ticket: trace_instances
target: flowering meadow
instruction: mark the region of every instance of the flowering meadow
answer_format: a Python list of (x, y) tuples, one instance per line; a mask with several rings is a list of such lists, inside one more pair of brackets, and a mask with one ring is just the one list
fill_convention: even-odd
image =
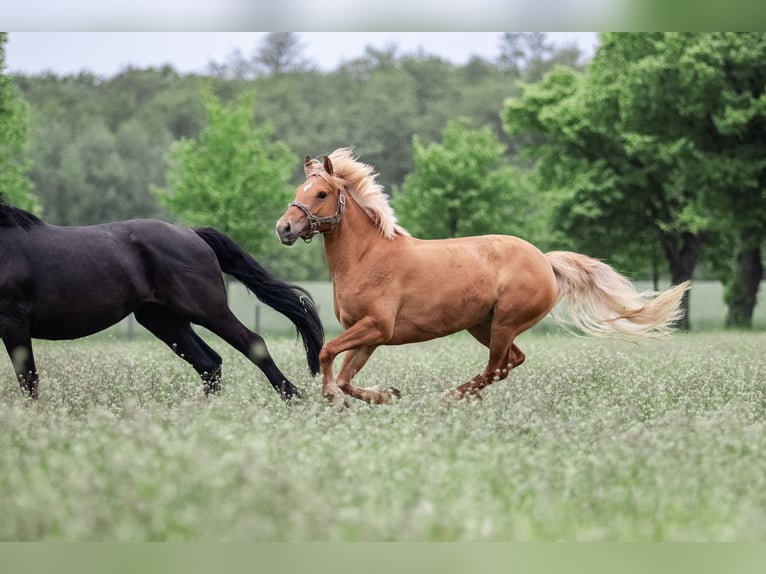
[(40, 401), (31, 405), (21, 396), (9, 363), (4, 366), (0, 394), (0, 540), (107, 541), (185, 540), (209, 541), (433, 541), (450, 540), (577, 541), (764, 540), (766, 530), (766, 333), (678, 333), (669, 339), (640, 345), (542, 333), (524, 335), (518, 341), (528, 360), (507, 379), (486, 388), (482, 401), (447, 403), (442, 394), (482, 369), (486, 350), (465, 334), (423, 344), (380, 348), (359, 376), (358, 385), (397, 386), (403, 397), (392, 405), (372, 407), (352, 400), (347, 408), (330, 408), (321, 396), (319, 378), (309, 378), (300, 342), (288, 337), (266, 339), (276, 361), (305, 393), (303, 399), (285, 405), (254, 366), (218, 339), (208, 339), (224, 358), (224, 384), (220, 395), (206, 399), (195, 372), (157, 341), (100, 339), (35, 344), (41, 378)]

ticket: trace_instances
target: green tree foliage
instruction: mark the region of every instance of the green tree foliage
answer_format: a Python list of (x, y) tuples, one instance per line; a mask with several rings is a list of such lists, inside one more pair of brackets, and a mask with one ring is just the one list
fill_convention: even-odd
[(500, 54), (497, 60), (499, 67), (529, 82), (539, 81), (547, 72), (559, 65), (577, 68), (581, 54), (579, 50), (574, 44), (557, 50), (544, 33), (540, 32), (504, 32), (500, 38)]
[[(458, 66), (422, 51), (402, 55), (395, 44), (381, 49), (368, 48), (362, 56), (345, 62), (330, 74), (308, 69), (256, 79), (253, 83), (256, 94), (256, 118), (274, 125), (274, 132), (300, 156), (328, 153), (338, 147), (352, 147), (358, 155), (377, 168), (382, 183), (388, 188), (400, 184), (413, 165), (412, 137), (416, 135), (425, 143), (437, 141), (447, 122), (457, 117), (468, 117), (474, 127), (491, 125), (502, 140), (506, 138), (498, 113), (507, 97), (517, 94), (517, 74), (502, 69), (494, 62), (475, 57), (465, 66)], [(561, 53), (555, 51), (551, 57), (555, 59)], [(297, 163), (296, 178), (301, 177)]]
[(278, 76), (282, 74), (310, 70), (313, 66), (312, 62), (303, 56), (304, 46), (298, 33), (293, 32), (269, 32), (256, 48), (250, 57), (245, 56), (239, 48), (233, 49), (223, 63), (213, 62), (208, 63), (208, 71), (211, 76), (221, 79), (252, 80), (262, 76)]
[[(411, 142), (414, 133), (423, 133), (429, 139), (436, 137), (446, 118), (446, 102), (452, 99), (448, 93), (428, 99), (426, 93), (442, 89), (433, 87), (432, 80), (440, 83), (453, 81), (454, 67), (445, 63), (446, 79), (420, 76), (419, 72), (430, 67), (425, 64), (408, 64), (390, 52), (370, 51), (365, 57), (345, 63), (336, 73), (326, 74), (315, 71), (296, 72), (258, 80), (256, 92), (256, 118), (273, 125), (275, 134), (289, 144), (298, 156), (327, 154), (339, 147), (352, 147), (355, 153), (376, 167), (385, 186), (401, 182), (411, 166), (412, 158)], [(301, 164), (296, 162), (295, 179), (301, 177)]]
[(25, 150), (27, 139), (27, 105), (20, 91), (11, 79), (3, 73), (5, 65), (5, 44), (7, 40), (7, 33), (0, 33), (0, 191), (9, 203), (17, 206), (39, 212), (40, 206), (36, 199), (30, 192), (31, 185), (28, 177), (28, 163), (25, 156)]
[(180, 76), (166, 67), (160, 69), (128, 70), (107, 81), (89, 74), (61, 77), (50, 75), (35, 77), (20, 76), (17, 80), (30, 103), (29, 155), (32, 161), (31, 176), (35, 190), (44, 206), (46, 219), (57, 224), (78, 225), (136, 217), (167, 217), (149, 188), (164, 183), (167, 150), (174, 139), (196, 135), (203, 121), (203, 110), (199, 95), (200, 77)]
[(505, 147), (488, 126), (472, 130), (466, 120), (457, 120), (448, 123), (442, 134), (441, 142), (424, 145), (416, 135), (414, 139), (414, 168), (406, 177), (402, 186), (394, 194), (394, 205), (401, 223), (415, 236), (425, 238), (439, 238), (504, 233), (530, 236), (534, 223), (540, 221), (528, 189), (524, 171), (509, 167), (505, 155)]
[[(600, 256), (642, 263), (659, 245), (674, 283), (691, 278), (705, 244), (713, 260), (734, 261), (727, 292), (731, 324), (748, 325), (762, 271), (760, 247), (763, 243), (766, 214), (763, 192), (766, 181), (764, 100), (766, 39), (763, 34), (696, 34), (654, 33), (646, 34), (603, 34), (599, 51), (584, 75), (562, 69), (547, 75), (540, 84), (527, 86), (521, 99), (508, 102), (503, 115), (508, 131), (525, 137), (541, 179), (558, 191), (557, 224), (568, 236)], [(721, 254), (719, 250), (738, 245), (735, 253)]]
[(644, 266), (658, 243), (664, 251), (673, 282), (689, 279), (700, 256), (704, 224), (695, 208), (698, 186), (690, 169), (694, 158), (687, 140), (660, 137), (656, 132), (659, 122), (670, 123), (674, 116), (668, 110), (664, 118), (644, 123), (635, 121), (644, 110), (655, 105), (655, 91), (668, 89), (657, 84), (643, 85), (642, 90), (626, 89), (627, 84), (645, 82), (642, 62), (657, 52), (657, 46), (650, 35), (604, 35), (599, 51), (584, 76), (566, 68), (549, 73), (540, 84), (526, 86), (522, 99), (508, 101), (504, 111), (505, 124), (509, 132), (529, 138), (526, 148), (534, 159), (543, 184), (554, 190), (557, 203), (556, 220), (559, 228), (575, 241), (575, 246), (594, 255), (624, 262), (633, 261)]
[[(420, 50), (402, 55), (394, 45), (381, 49), (370, 48), (360, 57), (347, 61), (332, 71), (321, 71), (303, 58), (297, 37), (289, 34), (283, 47), (277, 32), (246, 57), (237, 53), (223, 64), (212, 64), (207, 75), (179, 74), (169, 67), (143, 69), (127, 68), (114, 77), (104, 78), (85, 73), (61, 77), (52, 74), (14, 77), (30, 105), (29, 157), (32, 163), (31, 178), (50, 222), (62, 224), (86, 224), (99, 220), (135, 217), (177, 217), (167, 212), (150, 189), (166, 189), (170, 144), (177, 140), (197, 140), (207, 120), (200, 87), (206, 83), (222, 102), (237, 101), (243, 93), (253, 94), (252, 109), (255, 125), (270, 125), (272, 138), (286, 143), (293, 152), (291, 179), (296, 185), (302, 178), (302, 158), (307, 154), (317, 156), (347, 145), (379, 171), (381, 183), (388, 188), (401, 184), (413, 165), (413, 135), (424, 145), (439, 141), (445, 125), (456, 117), (469, 118), (470, 127), (489, 126), (506, 146), (506, 157), (510, 160), (518, 143), (502, 130), (499, 112), (506, 97), (517, 95), (518, 73), (501, 68), (496, 61), (476, 57), (462, 67)], [(273, 254), (275, 268), (296, 279), (326, 278), (321, 249), (314, 249), (318, 242), (306, 249), (280, 250)], [(562, 53), (544, 52), (540, 65), (549, 67)], [(270, 234), (274, 220), (266, 220), (263, 228)]]
[(763, 248), (766, 243), (766, 91), (766, 33), (717, 33), (713, 34), (668, 34), (664, 36), (661, 56), (651, 69), (657, 73), (666, 70), (678, 72), (677, 108), (683, 119), (684, 136), (693, 142), (698, 157), (701, 200), (710, 224), (711, 231), (717, 234), (717, 241), (708, 243), (707, 251), (718, 252), (719, 272), (725, 283), (725, 299), (728, 307), (727, 326), (748, 328), (752, 326), (752, 316), (763, 274)]
[(271, 130), (264, 126), (253, 126), (252, 97), (242, 97), (228, 106), (207, 90), (202, 93), (208, 121), (197, 138), (177, 141), (171, 146), (166, 187), (156, 189), (158, 197), (168, 209), (189, 224), (212, 226), (229, 235), (249, 251), (259, 255), (274, 255), (279, 247), (274, 234), (274, 225), (291, 198), (289, 180), (296, 162), (293, 154), (283, 142), (273, 140)]
[(547, 75), (541, 83), (523, 86), (523, 98), (508, 100), (503, 116), (507, 130), (514, 136), (524, 156), (533, 160), (541, 196), (552, 208), (552, 220), (563, 236), (559, 248), (580, 250), (597, 257), (607, 258), (624, 271), (639, 271), (649, 267), (655, 241), (639, 187), (640, 179), (631, 179), (632, 168), (619, 142), (619, 134), (607, 125), (601, 125), (601, 114), (590, 115), (595, 110), (589, 96), (586, 77), (570, 69), (559, 69)]
[(258, 48), (254, 58), (254, 62), (258, 69), (262, 70), (268, 75), (275, 76), (287, 72), (304, 70), (309, 67), (309, 63), (303, 56), (304, 47), (298, 34), (294, 32), (270, 32)]
[[(171, 141), (164, 131), (159, 139), (154, 139), (134, 119), (123, 123), (117, 131), (113, 132), (102, 122), (93, 122), (81, 131), (74, 134), (49, 130), (55, 137), (63, 133), (67, 139), (57, 142), (54, 138), (49, 148), (52, 154), (60, 155), (60, 164), (51, 183), (52, 187), (41, 194), (51, 200), (50, 218), (62, 224), (91, 224), (140, 216), (153, 216), (159, 214), (157, 204), (149, 192), (150, 185), (162, 178), (162, 163), (155, 160), (157, 155), (163, 156)], [(55, 147), (57, 143), (61, 144), (60, 148)]]
[(759, 33), (744, 34), (739, 33), (691, 34), (667, 33), (651, 37), (646, 55), (634, 64), (637, 72), (624, 78), (622, 109), (625, 126), (666, 154), (654, 161), (667, 161), (684, 169), (689, 201), (684, 215), (688, 224), (703, 229), (711, 240), (706, 242), (706, 251), (725, 264), (721, 270), (726, 286), (726, 300), (729, 310), (726, 324), (739, 327), (750, 327), (758, 287), (763, 276), (761, 247), (766, 237), (766, 202), (763, 194), (766, 187), (766, 108), (763, 103), (766, 89), (766, 70), (763, 65), (766, 54), (766, 35)]
[(59, 174), (67, 191), (76, 189), (78, 193), (87, 195), (88, 201), (74, 204), (80, 209), (76, 220), (87, 224), (98, 223), (116, 216), (118, 206), (111, 203), (120, 201), (120, 181), (123, 176), (125, 167), (116, 151), (115, 138), (109, 129), (101, 122), (90, 125), (87, 129), (76, 135), (73, 142), (64, 148), (62, 156), (62, 168)]

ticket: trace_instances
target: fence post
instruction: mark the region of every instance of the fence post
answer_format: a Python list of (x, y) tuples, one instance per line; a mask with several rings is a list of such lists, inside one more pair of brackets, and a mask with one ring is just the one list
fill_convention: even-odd
[(260, 318), (261, 312), (260, 305), (256, 303), (255, 306), (255, 327), (254, 329), (256, 333), (260, 333)]

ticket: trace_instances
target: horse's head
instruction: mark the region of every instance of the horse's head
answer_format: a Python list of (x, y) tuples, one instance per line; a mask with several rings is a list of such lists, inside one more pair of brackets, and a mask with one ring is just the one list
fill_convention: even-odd
[(335, 177), (332, 162), (326, 155), (322, 163), (307, 156), (303, 165), (307, 179), (295, 189), (295, 200), (289, 205), (287, 210), (278, 221), (276, 227), (277, 234), (281, 242), (286, 245), (292, 245), (299, 237), (308, 242), (316, 233), (326, 233), (332, 231), (342, 218), (345, 207), (345, 197), (342, 179)]

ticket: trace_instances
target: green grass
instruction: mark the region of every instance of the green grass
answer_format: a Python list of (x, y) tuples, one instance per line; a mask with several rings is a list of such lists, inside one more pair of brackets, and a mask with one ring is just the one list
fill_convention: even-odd
[(354, 401), (349, 409), (331, 409), (321, 400), (319, 379), (309, 379), (299, 344), (292, 338), (267, 338), (274, 358), (308, 395), (292, 405), (284, 405), (255, 368), (220, 341), (211, 341), (224, 357), (224, 391), (213, 400), (204, 399), (196, 373), (157, 342), (90, 340), (68, 343), (37, 343), (36, 352), (42, 379), (40, 404), (29, 405), (22, 399), (7, 364), (0, 389), (0, 540), (235, 540), (282, 541), (371, 540), (763, 540), (766, 536), (766, 333), (742, 334), (696, 333), (640, 346), (560, 335), (527, 334), (518, 341), (529, 359), (508, 378), (486, 389), (483, 402), (443, 403), (441, 394), (476, 373), (487, 359), (483, 348), (463, 334), (425, 344), (380, 348), (360, 375), (360, 385), (397, 385), (404, 397), (392, 406), (372, 407)]

